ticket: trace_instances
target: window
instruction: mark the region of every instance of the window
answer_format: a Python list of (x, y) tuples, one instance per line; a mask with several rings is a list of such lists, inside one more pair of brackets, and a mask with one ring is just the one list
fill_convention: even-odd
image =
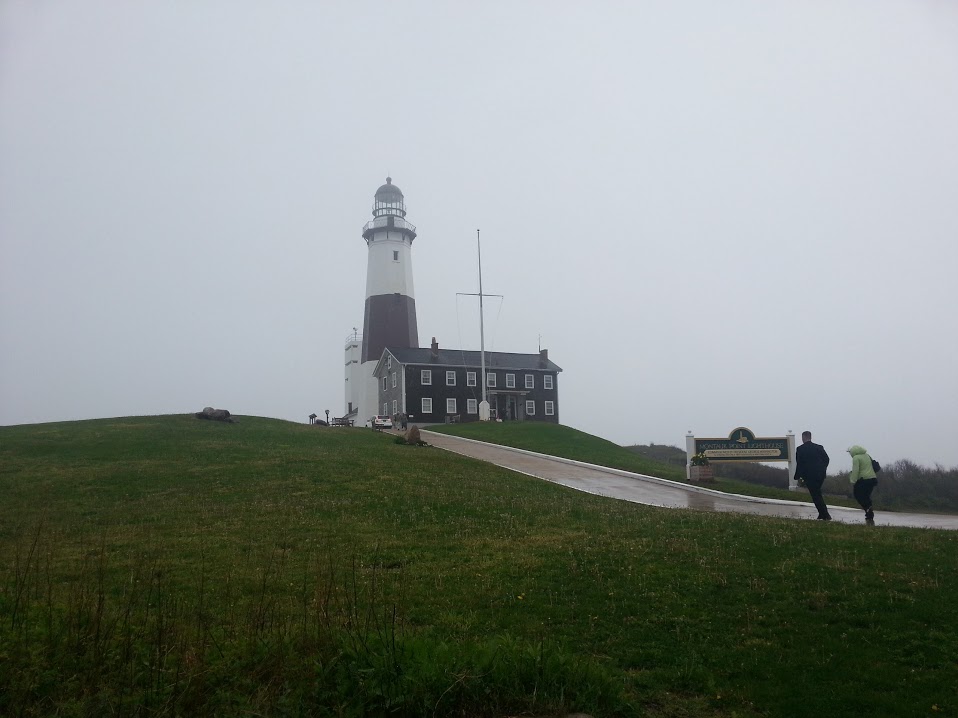
[(383, 416), (388, 415), (388, 402), (387, 402), (383, 404)]
[(391, 361), (392, 357), (388, 355), (387, 360), (387, 369), (391, 369)]
[(553, 416), (555, 412), (554, 411), (554, 402), (549, 400), (544, 402), (544, 411), (545, 415), (549, 416)]
[(455, 371), (446, 371), (446, 386), (456, 386), (456, 375)]
[(510, 374), (506, 373), (506, 388), (515, 388), (515, 374)]
[(534, 388), (534, 375), (526, 374), (525, 377), (525, 388), (530, 389)]
[(427, 414), (432, 414), (432, 398), (422, 398), (422, 413)]
[(544, 389), (548, 389), (549, 390), (553, 389), (553, 375), (543, 375), (543, 385)]
[(397, 400), (393, 400), (392, 405), (392, 412), (395, 416), (398, 412), (398, 402)]
[(478, 404), (477, 399), (467, 399), (467, 414), (473, 414), (473, 415), (478, 413)]
[(487, 372), (487, 378), (486, 383), (487, 387), (496, 387), (496, 377), (495, 373)]
[(391, 377), (392, 381), (391, 381), (393, 389), (394, 388), (396, 388), (397, 384), (397, 373), (393, 372)]
[(384, 376), (382, 379), (382, 390), (385, 391), (387, 390), (387, 377)]
[(397, 251), (393, 251), (393, 259), (394, 261), (398, 261), (399, 259), (399, 252)]
[(454, 398), (446, 398), (446, 414), (456, 414), (457, 410), (457, 400)]
[(535, 402), (532, 400), (527, 400), (525, 403), (525, 412), (527, 416), (535, 416)]
[(474, 371), (468, 371), (467, 374), (467, 386), (472, 387), (476, 386), (477, 380), (477, 373)]
[(431, 380), (431, 370), (421, 370), (421, 385), (431, 385), (432, 381)]

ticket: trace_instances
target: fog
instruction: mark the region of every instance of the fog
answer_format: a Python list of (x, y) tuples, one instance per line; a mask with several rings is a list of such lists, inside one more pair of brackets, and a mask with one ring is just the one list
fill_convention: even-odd
[(360, 233), (387, 173), (405, 194), (409, 220), (419, 227), (413, 255), (420, 344), (479, 349), (478, 303), (456, 293), (477, 291), (476, 228), (482, 228), (483, 289), (504, 298), (486, 301), (486, 349), (535, 353), (541, 345), (560, 367), (558, 412), (561, 422), (620, 443), (684, 444), (684, 435), (724, 436), (739, 425), (766, 437), (811, 429), (840, 468), (850, 465), (845, 447), (860, 443), (880, 459), (958, 466), (958, 339), (954, 282), (958, 249), (958, 5), (945, 1), (544, 3), (88, 2), (80, 3), (6, 2), (0, 6), (0, 425), (199, 410), (208, 404), (240, 413), (305, 421), (309, 413), (344, 412), (343, 341), (362, 321), (367, 250)]

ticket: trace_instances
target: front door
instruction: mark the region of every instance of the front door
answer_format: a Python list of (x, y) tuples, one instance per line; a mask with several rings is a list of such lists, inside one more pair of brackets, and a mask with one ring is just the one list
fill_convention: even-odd
[(513, 395), (507, 395), (505, 411), (507, 420), (521, 420), (524, 418), (522, 410), (522, 406), (517, 396)]

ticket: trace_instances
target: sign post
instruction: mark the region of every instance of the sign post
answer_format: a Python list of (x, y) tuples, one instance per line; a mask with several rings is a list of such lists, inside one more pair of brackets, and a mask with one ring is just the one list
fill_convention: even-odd
[(691, 460), (693, 455), (703, 453), (708, 459), (710, 463), (727, 461), (788, 462), (788, 484), (790, 490), (796, 490), (797, 486), (794, 481), (795, 465), (795, 438), (791, 430), (784, 437), (756, 437), (752, 431), (745, 427), (738, 427), (729, 434), (728, 438), (697, 438), (689, 431), (686, 437), (687, 465), (687, 478), (691, 478)]

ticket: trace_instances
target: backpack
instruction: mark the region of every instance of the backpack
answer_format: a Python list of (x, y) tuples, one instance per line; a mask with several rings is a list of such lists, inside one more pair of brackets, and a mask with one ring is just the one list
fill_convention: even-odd
[(871, 465), (873, 470), (876, 474), (878, 473), (882, 470), (880, 465), (878, 461), (872, 458), (871, 461)]

